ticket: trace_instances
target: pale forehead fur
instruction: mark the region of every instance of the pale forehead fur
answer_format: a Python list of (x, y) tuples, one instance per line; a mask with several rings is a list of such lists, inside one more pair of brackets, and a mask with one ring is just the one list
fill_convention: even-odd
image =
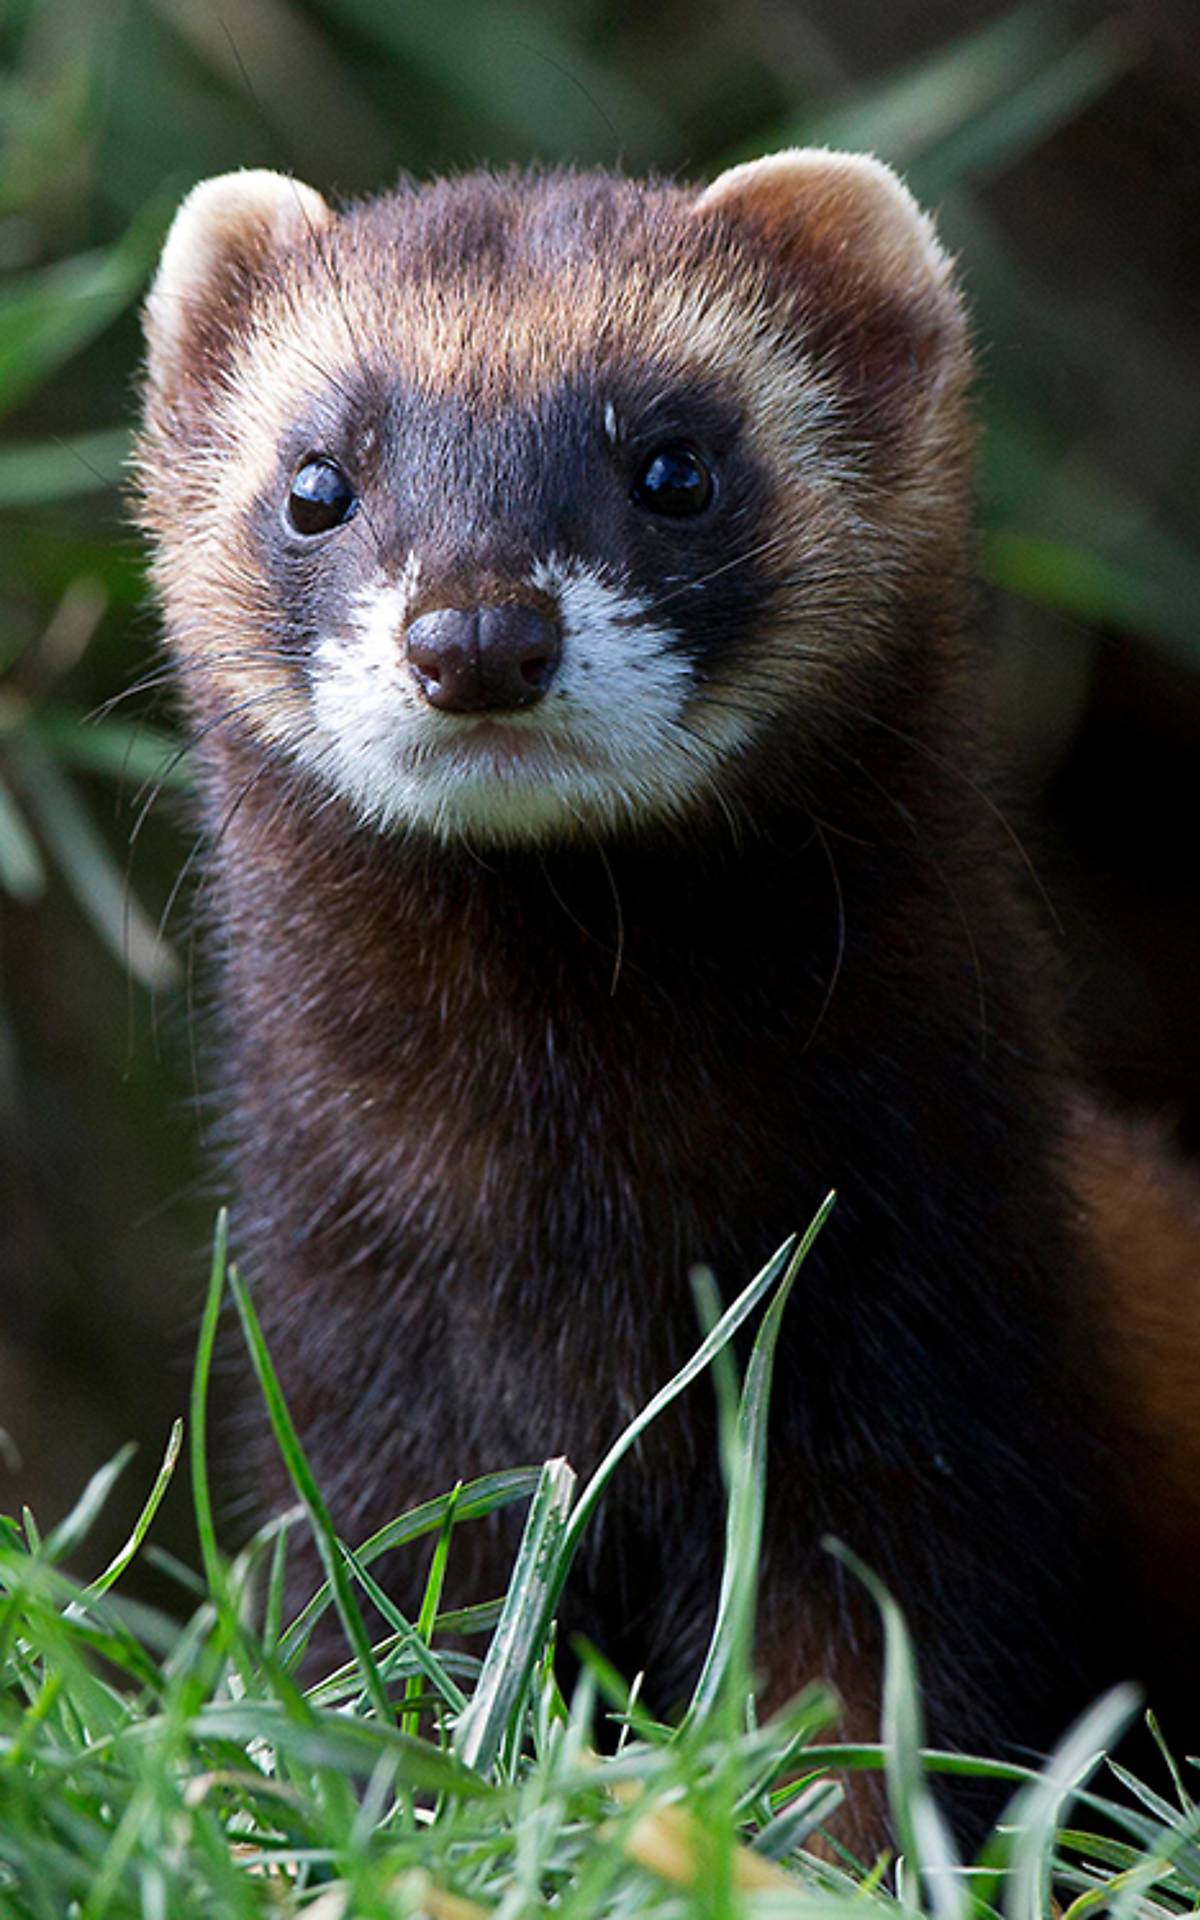
[(243, 476), (254, 490), (274, 467), (280, 433), (295, 416), (297, 401), (368, 371), (389, 373), (427, 394), (459, 394), (478, 411), (525, 403), (567, 379), (654, 360), (678, 377), (715, 378), (757, 419), (764, 452), (789, 461), (805, 451), (809, 428), (833, 399), (828, 381), (812, 366), (800, 379), (794, 341), (785, 353), (785, 329), (770, 300), (764, 275), (747, 262), (706, 263), (703, 250), (679, 245), (692, 234), (681, 195), (675, 221), (655, 222), (650, 233), (625, 231), (617, 256), (574, 248), (564, 256), (515, 225), (506, 236), (504, 261), (414, 264), (405, 258), (405, 198), (305, 236), (281, 256), (277, 279), (260, 300), (238, 358), (232, 389), (216, 405), (228, 417), (252, 463)]
[[(479, 412), (524, 403), (574, 375), (603, 379), (605, 370), (656, 362), (676, 378), (716, 380), (750, 419), (759, 453), (778, 472), (805, 474), (804, 514), (817, 525), (825, 502), (855, 478), (855, 463), (827, 432), (839, 413), (836, 380), (813, 361), (771, 274), (770, 249), (740, 245), (735, 213), (745, 197), (770, 222), (791, 202), (804, 205), (815, 245), (835, 239), (903, 298), (945, 293), (950, 268), (928, 221), (888, 169), (857, 157), (800, 152), (732, 169), (704, 192), (611, 180), (475, 176), (397, 192), (334, 219), (316, 195), (295, 198), (295, 183), (254, 175), (265, 209), (278, 220), (276, 269), (252, 306), (227, 385), (212, 394), (213, 414), (239, 448), (236, 494), (247, 503), (275, 480), (280, 440), (302, 404), (366, 374), (399, 379), (428, 394), (456, 393)], [(908, 436), (912, 473), (925, 468), (924, 492), (940, 487), (943, 429), (935, 406), (922, 419), (914, 405)], [(236, 194), (233, 217), (246, 219), (246, 198)], [(159, 280), (170, 277), (170, 245)]]
[[(680, 694), (703, 764), (661, 767), (680, 799), (744, 744), (727, 733), (731, 699), (754, 702), (760, 715), (811, 695), (887, 645), (888, 611), (905, 581), (958, 570), (966, 506), (967, 435), (960, 401), (969, 365), (949, 263), (907, 192), (878, 162), (801, 152), (731, 170), (704, 192), (597, 176), (477, 176), (399, 191), (335, 216), (316, 195), (276, 176), (240, 176), (198, 188), (179, 214), (146, 315), (151, 352), (144, 464), (147, 525), (161, 537), (155, 573), (169, 611), (173, 646), (205, 682), (236, 684), (226, 660), (235, 609), (241, 631), (271, 632), (274, 611), (244, 526), (250, 506), (282, 495), (281, 453), (308, 412), (337, 418), (345, 396), (365, 427), (392, 387), (463, 403), (466, 417), (526, 408), (572, 381), (594, 395), (597, 428), (613, 443), (623, 431), (621, 387), (631, 373), (641, 397), (710, 384), (737, 410), (758, 462), (772, 478), (770, 525), (731, 524), (732, 557), (761, 549), (795, 590), (779, 589), (727, 663), (715, 664)], [(857, 417), (827, 331), (830, 307), (850, 341), (892, 311), (914, 313), (936, 343), (919, 377), (902, 380), (882, 469), (869, 407)], [(329, 747), (311, 736), (296, 673), (260, 647), (244, 647), (235, 678), (248, 725), (328, 766)], [(369, 649), (325, 685), (369, 745), (381, 720), (372, 703), (380, 669)], [(217, 328), (220, 346), (190, 425), (172, 397), (189, 379), (188, 315)], [(240, 243), (249, 277), (225, 304), (218, 297), (222, 250), (235, 258)], [(375, 789), (358, 797), (365, 815), (386, 814)], [(599, 697), (578, 689), (579, 715)], [(657, 751), (665, 754), (672, 693)], [(380, 608), (397, 600), (384, 580)]]
[[(804, 359), (792, 314), (783, 312), (765, 248), (739, 246), (736, 214), (747, 199), (759, 220), (779, 221), (781, 206), (803, 207), (814, 247), (834, 241), (904, 298), (943, 288), (950, 270), (927, 221), (888, 169), (860, 157), (799, 151), (732, 169), (704, 193), (607, 179), (474, 177), (401, 191), (336, 218), (312, 190), (273, 175), (249, 174), (203, 184), (186, 202), (167, 246), (147, 315), (152, 342), (169, 302), (193, 299), (217, 249), (257, 220), (274, 235), (273, 268), (245, 320), (234, 380), (223, 407), (260, 476), (253, 448), (272, 459), (279, 429), (294, 413), (296, 399), (364, 369), (386, 371), (429, 393), (454, 391), (481, 409), (519, 401), (571, 375), (654, 358), (681, 374), (716, 377), (752, 412), (769, 451), (795, 455), (797, 427), (830, 400), (827, 380)], [(704, 215), (730, 215), (725, 232)]]

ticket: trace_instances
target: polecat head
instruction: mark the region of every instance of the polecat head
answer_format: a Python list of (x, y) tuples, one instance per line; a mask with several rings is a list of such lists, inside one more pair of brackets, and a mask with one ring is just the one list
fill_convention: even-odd
[(810, 150), (733, 168), (702, 193), (596, 175), (476, 176), (400, 191), (337, 216), (312, 189), (268, 172), (232, 174), (197, 186), (178, 212), (146, 310), (149, 365), (140, 472), (170, 636), (197, 717), (292, 763), (317, 795), (333, 792), (379, 831), (411, 827), (478, 842), (540, 843), (739, 808), (750, 772), (770, 764), (773, 732), (827, 729), (847, 673), (866, 672), (960, 570), (964, 492), (964, 329), (946, 258), (905, 188), (875, 160)]

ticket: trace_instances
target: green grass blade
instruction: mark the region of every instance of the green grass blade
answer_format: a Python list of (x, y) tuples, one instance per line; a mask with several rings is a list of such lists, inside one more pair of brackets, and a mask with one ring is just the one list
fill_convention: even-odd
[(542, 1646), (560, 1586), (555, 1576), (561, 1563), (561, 1543), (568, 1524), (577, 1478), (565, 1458), (547, 1462), (529, 1511), (512, 1578), (475, 1694), (454, 1733), (453, 1750), (463, 1763), (486, 1775), (492, 1766), (511, 1721), (521, 1705)]
[[(260, 1699), (252, 1702), (216, 1701), (201, 1706), (188, 1723), (189, 1736), (196, 1741), (230, 1743), (239, 1748), (261, 1741), (301, 1767), (326, 1769), (350, 1777), (368, 1777), (384, 1754), (398, 1756), (400, 1777), (413, 1788), (469, 1798), (488, 1796), (488, 1786), (454, 1757), (423, 1740), (415, 1740), (390, 1723), (327, 1710), (299, 1720), (283, 1702)], [(121, 1746), (152, 1742), (158, 1735), (153, 1721), (141, 1721), (121, 1737)]]
[(10, 749), (22, 775), (25, 796), (42, 832), (78, 902), (115, 958), (149, 988), (164, 988), (176, 980), (178, 969), (173, 954), (160, 940), (154, 926), (131, 893), (127, 879), (94, 826), (73, 785), (31, 727), (11, 737)]
[[(445, 1572), (455, 1519), (455, 1508), (461, 1488), (461, 1482), (452, 1491), (444, 1520), (436, 1541), (416, 1629), (423, 1646), (428, 1648), (432, 1640), (444, 1584)], [(405, 1712), (401, 1724), (404, 1730), (414, 1735), (419, 1732), (419, 1713)], [(406, 1708), (420, 1693), (419, 1681), (415, 1675), (407, 1684), (405, 1694)], [(465, 1700), (460, 1695), (455, 1711), (461, 1711), (465, 1706)]]
[(1032, 4), (1013, 9), (875, 81), (856, 88), (852, 100), (806, 116), (800, 136), (803, 143), (868, 151), (900, 168), (909, 168), (918, 158), (960, 134), (973, 120), (1002, 104), (1054, 55), (1061, 38), (1052, 10)]
[(93, 1599), (107, 1592), (126, 1569), (139, 1550), (172, 1478), (182, 1449), (184, 1426), (182, 1419), (176, 1419), (172, 1427), (164, 1457), (154, 1484), (127, 1540), (103, 1572), (85, 1590), (86, 1598)]
[(95, 722), (85, 713), (57, 705), (31, 717), (29, 727), (63, 764), (137, 785), (153, 786), (178, 792), (191, 790), (192, 776), (188, 760), (179, 758), (181, 742), (170, 734), (143, 721), (108, 718)]
[[(788, 1241), (708, 1332), (687, 1364), (660, 1390), (611, 1447), (571, 1511), (566, 1488), (554, 1493), (545, 1480), (530, 1515), (518, 1562), (523, 1584), (519, 1599), (514, 1599), (515, 1576), (471, 1711), (456, 1733), (456, 1752), (484, 1771), (496, 1756), (503, 1723), (524, 1690), (588, 1520), (618, 1464), (643, 1431), (719, 1354), (766, 1292), (788, 1272), (800, 1246), (806, 1254), (834, 1202), (830, 1194), (802, 1242)], [(524, 1608), (536, 1602), (541, 1606), (540, 1618), (525, 1615)], [(571, 1473), (564, 1461), (557, 1464), (561, 1472)]]
[(158, 252), (164, 224), (163, 209), (154, 206), (143, 213), (116, 244), (16, 276), (0, 292), (0, 412), (9, 411), (38, 388), (55, 369), (106, 328), (137, 295)]
[(52, 1564), (68, 1558), (77, 1550), (90, 1531), (106, 1502), (115, 1482), (136, 1451), (136, 1447), (131, 1443), (120, 1449), (114, 1458), (92, 1475), (79, 1499), (68, 1515), (43, 1540), (40, 1556)]
[[(533, 1497), (542, 1478), (538, 1468), (518, 1468), (491, 1474), (464, 1484), (455, 1507), (459, 1523), (482, 1518), (499, 1508)], [(406, 1545), (442, 1527), (453, 1496), (447, 1493), (424, 1503), (380, 1528), (354, 1550), (357, 1562), (365, 1566), (385, 1552)], [(327, 1580), (313, 1595), (283, 1634), (280, 1656), (289, 1662), (297, 1659), (318, 1620), (332, 1602), (332, 1592)]]
[(226, 1280), (228, 1244), (228, 1211), (222, 1207), (215, 1224), (209, 1279), (193, 1367), (190, 1400), (190, 1459), (193, 1505), (204, 1572), (209, 1591), (219, 1607), (229, 1604), (223, 1560), (217, 1542), (208, 1469), (208, 1397), (213, 1355)]
[(1162, 1730), (1157, 1716), (1152, 1710), (1148, 1710), (1145, 1717), (1147, 1727), (1169, 1773), (1179, 1801), (1179, 1809), (1189, 1819), (1196, 1815), (1198, 1811), (1195, 1800), (1185, 1784), (1175, 1755)]
[(228, 1278), (228, 1211), (223, 1207), (218, 1213), (214, 1231), (210, 1271), (192, 1375), (189, 1408), (190, 1435), (189, 1454), (194, 1514), (207, 1592), (222, 1624), (225, 1643), (236, 1666), (243, 1687), (252, 1694), (261, 1691), (248, 1654), (227, 1568), (218, 1545), (208, 1467), (208, 1399), (212, 1365), (222, 1303)]
[(382, 56), (401, 62), (405, 72), (424, 75), (431, 86), (453, 100), (467, 127), (494, 129), (494, 138), (552, 158), (608, 160), (615, 158), (613, 122), (620, 126), (620, 148), (625, 155), (660, 153), (666, 131), (662, 98), (649, 99), (618, 64), (601, 64), (592, 53), (587, 36), (555, 32), (547, 9), (498, 8), (488, 0), (458, 0), (453, 10), (432, 0), (411, 0), (401, 8), (383, 0), (336, 0), (336, 18), (375, 40)]
[(67, 438), (10, 445), (0, 449), (0, 509), (29, 508), (115, 487), (120, 483), (130, 444), (128, 431), (118, 428), (73, 435)]
[(360, 1664), (368, 1695), (378, 1717), (387, 1725), (394, 1715), (375, 1662), (365, 1624), (355, 1600), (346, 1564), (326, 1505), (301, 1444), (285, 1400), (250, 1297), (236, 1270), (229, 1270), (228, 1280), (271, 1425), (292, 1484), (305, 1508), (325, 1573), (332, 1589), (334, 1604), (348, 1642)]
[(442, 1635), (449, 1634), (466, 1635), (491, 1633), (498, 1622), (503, 1603), (498, 1599), (447, 1610), (438, 1614), (435, 1624), (435, 1632)]
[(833, 1816), (846, 1797), (843, 1789), (837, 1781), (817, 1780), (802, 1788), (788, 1803), (754, 1838), (754, 1849), (769, 1859), (782, 1860), (797, 1851), (817, 1829)]
[(752, 1636), (764, 1513), (770, 1389), (774, 1358), (785, 1309), (799, 1272), (835, 1204), (835, 1194), (829, 1194), (788, 1261), (756, 1336), (738, 1409), (733, 1443), (724, 1563), (717, 1615), (707, 1654), (684, 1721), (687, 1727), (701, 1721), (712, 1711), (739, 1659), (745, 1666)]
[(1129, 38), (1114, 23), (1104, 23), (1053, 58), (1038, 64), (970, 121), (955, 130), (931, 152), (919, 158), (911, 169), (910, 183), (921, 204), (935, 206), (948, 193), (997, 172), (1024, 156), (1111, 88), (1132, 63), (1134, 52)]
[(1131, 1722), (1141, 1701), (1137, 1688), (1123, 1684), (1099, 1699), (1065, 1736), (1040, 1774), (1018, 1791), (997, 1828), (997, 1835), (981, 1863), (997, 1877), (979, 1881), (979, 1897), (998, 1901), (1008, 1920), (1040, 1920), (1052, 1910), (1051, 1875), (1056, 1835), (1067, 1806), (1090, 1773)]
[(264, 1609), (263, 1644), (268, 1653), (275, 1654), (281, 1636), (284, 1605), (289, 1527), (282, 1523), (278, 1528), (273, 1543)]
[[(945, 1820), (928, 1785), (923, 1759), (924, 1725), (915, 1658), (903, 1614), (882, 1582), (840, 1542), (826, 1541), (827, 1548), (852, 1571), (872, 1595), (881, 1614), (884, 1632), (884, 1668), (882, 1726), (885, 1773), (892, 1819), (910, 1874), (926, 1889), (935, 1920), (965, 1920), (967, 1907), (962, 1863)], [(915, 1905), (916, 1888), (905, 1896), (907, 1905)]]
[[(379, 1612), (396, 1637), (396, 1646), (389, 1658), (400, 1652), (412, 1659), (440, 1697), (455, 1714), (461, 1714), (467, 1707), (467, 1698), (429, 1647), (430, 1634), (423, 1611), (420, 1623), (415, 1625), (407, 1619), (349, 1547), (339, 1541), (339, 1548), (351, 1572), (369, 1601)], [(418, 1715), (405, 1713), (401, 1720), (402, 1731), (414, 1737), (418, 1735)], [(419, 1675), (406, 1685), (406, 1700), (421, 1693)]]
[(623, 1430), (591, 1477), (575, 1505), (562, 1545), (559, 1589), (585, 1529), (618, 1464), (656, 1417), (694, 1381), (708, 1366), (786, 1270), (798, 1243), (794, 1235), (778, 1250), (720, 1318), (682, 1368), (657, 1393), (637, 1417)]
[(782, 1802), (793, 1789), (792, 1777), (798, 1772), (811, 1772), (814, 1766), (811, 1751), (816, 1734), (836, 1720), (840, 1711), (837, 1696), (826, 1682), (811, 1682), (779, 1713), (773, 1716), (765, 1731), (771, 1738), (770, 1757), (765, 1769), (757, 1769), (747, 1784), (735, 1809), (738, 1818), (749, 1818), (756, 1804), (762, 1802), (778, 1779), (789, 1780), (792, 1784), (778, 1791)]
[(46, 872), (36, 841), (26, 824), (14, 799), (4, 782), (0, 779), (0, 887), (17, 901), (29, 902), (41, 897), (45, 890)]

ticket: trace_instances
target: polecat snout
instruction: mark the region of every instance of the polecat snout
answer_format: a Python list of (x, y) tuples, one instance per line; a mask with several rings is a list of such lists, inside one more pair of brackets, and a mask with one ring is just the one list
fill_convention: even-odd
[[(264, 172), (200, 185), (178, 213), (149, 302), (143, 506), (211, 826), (208, 889), (240, 1203), (235, 1231), (295, 1413), (343, 1529), (351, 1535), (465, 1475), (564, 1450), (583, 1471), (695, 1341), (688, 1266), (706, 1260), (733, 1290), (836, 1184), (842, 1198), (791, 1307), (778, 1369), (759, 1651), (769, 1698), (831, 1669), (856, 1732), (872, 1728), (879, 1688), (871, 1610), (818, 1545), (832, 1531), (881, 1572), (910, 1613), (937, 1745), (1045, 1747), (1101, 1683), (1143, 1669), (1152, 1632), (1113, 1567), (1131, 1561), (1118, 1377), (1108, 1380), (1102, 1198), (1069, 1170), (1092, 1151), (1068, 1119), (1054, 1009), (976, 736), (974, 660), (964, 629), (968, 346), (947, 259), (904, 188), (874, 160), (800, 151), (732, 170), (703, 192), (596, 175), (466, 176), (334, 213), (313, 190)], [(649, 1435), (578, 1570), (570, 1612), (669, 1708), (697, 1670), (715, 1598), (722, 1512), (711, 1404), (700, 1390)], [(503, 1584), (512, 1537), (496, 1534), (459, 1577), (476, 1597)]]

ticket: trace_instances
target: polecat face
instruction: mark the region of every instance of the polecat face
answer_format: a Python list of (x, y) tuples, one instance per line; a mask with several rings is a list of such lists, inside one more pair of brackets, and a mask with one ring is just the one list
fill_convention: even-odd
[(283, 756), (380, 832), (413, 827), (476, 843), (539, 843), (738, 807), (744, 766), (769, 751), (773, 719), (823, 726), (848, 666), (878, 656), (913, 583), (956, 572), (962, 525), (965, 349), (947, 262), (907, 193), (878, 162), (798, 152), (731, 171), (703, 194), (594, 176), (468, 179), (400, 192), (336, 217), (312, 190), (271, 174), (229, 175), (196, 188), (177, 216), (146, 311), (150, 358), (141, 476), (171, 640), (197, 717)]

